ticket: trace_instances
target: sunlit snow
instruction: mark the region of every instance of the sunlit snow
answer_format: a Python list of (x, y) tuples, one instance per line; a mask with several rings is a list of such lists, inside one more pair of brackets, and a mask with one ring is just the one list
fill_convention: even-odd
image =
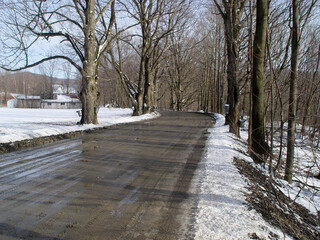
[[(214, 127), (209, 130), (210, 134), (207, 141), (206, 148), (206, 152), (201, 165), (197, 170), (197, 174), (193, 182), (193, 187), (191, 191), (195, 191), (198, 203), (198, 211), (196, 215), (196, 230), (195, 239), (201, 240), (204, 239), (216, 240), (225, 239), (250, 239), (249, 235), (254, 233), (262, 239), (269, 239), (268, 237), (270, 230), (283, 238), (283, 233), (278, 229), (271, 226), (263, 220), (262, 216), (254, 210), (249, 210), (243, 193), (246, 189), (247, 185), (244, 178), (239, 173), (237, 169), (232, 163), (234, 157), (245, 158), (249, 161), (251, 161), (248, 157), (234, 149), (245, 148), (232, 134), (228, 133), (229, 127), (224, 125), (225, 120), (223, 116), (215, 114), (217, 121)], [(285, 239), (291, 239), (287, 235)]]
[(80, 120), (76, 109), (33, 109), (11, 108), (0, 108), (0, 143), (5, 143), (46, 136), (62, 134), (70, 132), (79, 131), (112, 125), (115, 124), (138, 121), (152, 118), (157, 116), (157, 114), (149, 114), (136, 117), (132, 117), (132, 109), (99, 108), (98, 117), (99, 125), (89, 124), (91, 125), (76, 125)]

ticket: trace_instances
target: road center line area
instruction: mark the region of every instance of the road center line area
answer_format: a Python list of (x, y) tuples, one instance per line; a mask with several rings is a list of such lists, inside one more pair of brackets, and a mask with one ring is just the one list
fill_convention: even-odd
[(192, 229), (194, 206), (188, 199), (188, 190), (198, 164), (201, 160), (205, 147), (207, 131), (213, 124), (213, 118), (196, 113), (162, 112), (162, 116), (156, 119), (116, 126), (107, 129), (95, 131), (77, 138), (65, 140), (39, 147), (0, 155), (0, 240), (15, 239), (89, 239), (113, 239), (186, 239)]

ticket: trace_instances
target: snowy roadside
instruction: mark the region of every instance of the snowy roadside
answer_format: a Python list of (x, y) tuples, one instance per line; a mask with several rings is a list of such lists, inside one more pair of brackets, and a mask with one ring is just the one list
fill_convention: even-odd
[(121, 123), (126, 123), (150, 119), (159, 116), (158, 114), (150, 114), (134, 117), (133, 118), (131, 109), (100, 108), (98, 115), (99, 124), (97, 125), (90, 124), (86, 125), (78, 125), (76, 124), (80, 119), (75, 109), (30, 109), (8, 108), (0, 108), (0, 144), (31, 139), (40, 137), (44, 137), (69, 133), (79, 131), (83, 131), (96, 128), (100, 128)]
[(198, 169), (190, 191), (197, 196), (198, 211), (196, 215), (195, 239), (250, 239), (257, 236), (261, 239), (269, 239), (271, 232), (276, 234), (282, 239), (291, 239), (290, 237), (284, 236), (282, 232), (269, 224), (263, 220), (262, 216), (253, 209), (249, 210), (244, 194), (247, 184), (236, 168), (233, 164), (233, 158), (236, 157), (244, 159), (251, 162), (252, 160), (235, 149), (245, 150), (245, 146), (243, 145), (228, 132), (228, 126), (224, 126), (224, 117), (221, 115), (215, 115), (217, 120), (215, 126), (209, 130), (210, 134), (207, 141), (206, 152), (202, 161)]

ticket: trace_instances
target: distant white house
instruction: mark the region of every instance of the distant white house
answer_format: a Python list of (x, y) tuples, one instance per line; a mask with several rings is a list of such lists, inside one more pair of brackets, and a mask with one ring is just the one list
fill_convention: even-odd
[(41, 100), (41, 107), (39, 108), (52, 109), (80, 109), (82, 106), (81, 101), (77, 98), (73, 98), (69, 96), (65, 95), (56, 95), (56, 99), (45, 99)]
[(77, 90), (73, 87), (70, 87), (68, 88), (63, 85), (58, 84), (54, 84), (53, 87), (53, 94), (56, 95), (60, 95), (65, 94), (63, 95), (72, 94), (77, 94)]
[(7, 107), (12, 108), (35, 108), (56, 109), (81, 109), (82, 105), (81, 102), (77, 96), (78, 95), (69, 96), (60, 94), (56, 94), (54, 95), (55, 99), (43, 99), (42, 100), (40, 96), (26, 96), (22, 94), (10, 94), (11, 98), (11, 99), (7, 101)]
[(10, 94), (12, 97), (13, 98), (7, 101), (7, 106), (11, 108), (40, 108), (41, 101), (41, 97), (39, 96), (32, 96), (21, 94)]

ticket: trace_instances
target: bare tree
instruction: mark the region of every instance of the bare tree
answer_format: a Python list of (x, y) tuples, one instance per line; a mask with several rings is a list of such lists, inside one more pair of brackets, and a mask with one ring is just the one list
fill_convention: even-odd
[(312, 115), (317, 115), (312, 111), (313, 106), (317, 105), (317, 98), (319, 98), (319, 89), (320, 79), (319, 75), (320, 61), (320, 47), (319, 30), (317, 27), (313, 27), (308, 30), (307, 36), (312, 36), (311, 40), (306, 43), (308, 47), (306, 52), (300, 61), (301, 63), (301, 72), (300, 77), (301, 81), (299, 86), (300, 92), (306, 93), (308, 94), (300, 94), (300, 100), (298, 103), (298, 107), (300, 104), (300, 110), (299, 112), (302, 116), (302, 125), (301, 134), (307, 134), (306, 128), (308, 123), (309, 127), (312, 122)]
[(295, 140), (296, 126), (297, 116), (296, 118), (297, 110), (297, 84), (298, 80), (299, 60), (299, 56), (301, 40), (302, 33), (305, 28), (308, 19), (314, 7), (318, 0), (312, 0), (302, 12), (301, 18), (304, 20), (300, 27), (300, 11), (302, 7), (300, 2), (296, 0), (292, 0), (292, 28), (291, 57), (290, 84), (289, 99), (288, 122), (287, 147), (287, 154), (285, 174), (285, 179), (288, 183), (292, 183), (293, 168), (294, 156)]
[(189, 34), (190, 29), (184, 29), (184, 30), (170, 35), (169, 49), (168, 50), (165, 59), (163, 63), (164, 72), (166, 73), (165, 77), (168, 83), (170, 92), (171, 93), (170, 100), (170, 109), (180, 111), (184, 110), (190, 106), (195, 100), (196, 93), (195, 88), (196, 89), (195, 81), (197, 72), (196, 69), (198, 65), (193, 63), (198, 60), (196, 54), (199, 54), (199, 44), (198, 40), (196, 36), (197, 32), (192, 35)]
[[(266, 110), (266, 122), (270, 123), (270, 130), (265, 132), (270, 136), (270, 159), (269, 171), (273, 172), (277, 171), (281, 165), (282, 160), (284, 128), (285, 119), (284, 115), (286, 101), (285, 100), (287, 85), (285, 75), (289, 65), (289, 55), (291, 36), (290, 31), (287, 27), (289, 20), (288, 10), (289, 8), (288, 4), (273, 2), (269, 4), (269, 10), (267, 42), (267, 57), (268, 61), (266, 89), (268, 96)], [(275, 168), (272, 164), (272, 160), (274, 153), (274, 149), (278, 149), (278, 158)], [(278, 144), (275, 147), (274, 142), (276, 132), (279, 132), (280, 138), (276, 140)], [(281, 124), (278, 126), (277, 121)]]
[(289, 103), (288, 122), (288, 126), (287, 149), (287, 157), (286, 164), (285, 179), (288, 183), (292, 183), (293, 162), (294, 158), (294, 150), (296, 123), (296, 114), (297, 88), (298, 68), (299, 54), (300, 30), (299, 13), (299, 9), (298, 0), (292, 0), (292, 32), (291, 55), (291, 63), (290, 86)]
[(56, 59), (49, 61), (48, 61), (38, 66), (41, 73), (44, 77), (45, 81), (44, 88), (44, 92), (43, 94), (45, 98), (52, 99), (54, 98), (54, 78), (58, 70), (57, 60)]
[(66, 89), (66, 94), (69, 94), (70, 93), (71, 81), (72, 69), (70, 64), (68, 63), (62, 65), (62, 72), (63, 70), (65, 80), (63, 84), (65, 85)]
[(268, 0), (263, 0), (261, 1), (257, 1), (257, 5), (256, 9), (257, 13), (256, 29), (254, 38), (253, 53), (253, 67), (252, 71), (251, 92), (252, 103), (254, 107), (251, 108), (251, 113), (252, 121), (251, 119), (252, 128), (250, 152), (253, 158), (256, 162), (261, 163), (265, 161), (264, 156), (268, 152), (265, 137), (265, 99), (264, 95), (265, 67), (265, 53), (266, 39), (268, 23)]
[(239, 125), (238, 123), (240, 114), (239, 109), (239, 88), (238, 84), (239, 62), (239, 36), (241, 28), (241, 20), (245, 4), (247, 0), (233, 0), (229, 1), (225, 0), (221, 0), (222, 4), (218, 3), (218, 0), (213, 0), (218, 9), (224, 21), (225, 38), (227, 49), (228, 62), (227, 69), (228, 93), (227, 102), (229, 105), (229, 112), (226, 117), (226, 122), (230, 127), (230, 131), (238, 136), (239, 136)]
[[(0, 65), (3, 69), (11, 71), (18, 71), (24, 69), (33, 67), (50, 60), (59, 59), (67, 61), (71, 64), (78, 70), (82, 77), (82, 89), (80, 95), (82, 103), (82, 115), (81, 124), (93, 123), (98, 124), (97, 114), (99, 94), (97, 84), (99, 78), (98, 69), (103, 53), (107, 50), (113, 37), (112, 32), (114, 17), (114, 0), (76, 0), (54, 1), (22, 0), (12, 1), (4, 0), (4, 7), (1, 11), (1, 19), (6, 27), (2, 28), (1, 41), (3, 51)], [(55, 48), (48, 54), (43, 54), (46, 48)], [(39, 53), (39, 48), (44, 50)], [(2, 32), (6, 32), (5, 36)]]
[[(169, 39), (169, 35), (183, 26), (184, 17), (190, 6), (190, 0), (181, 0), (177, 1), (169, 0), (159, 0), (151, 1), (143, 0), (141, 1), (134, 0), (130, 1), (121, 1), (123, 6), (132, 19), (134, 19), (139, 25), (139, 31), (130, 39), (134, 40), (138, 37), (139, 45), (138, 47), (131, 42), (129, 43), (140, 56), (140, 65), (137, 88), (134, 95), (136, 107), (134, 107), (134, 115), (151, 112), (156, 108), (156, 101), (155, 97), (156, 87), (156, 76), (157, 70), (168, 47)], [(133, 89), (132, 84), (127, 84), (129, 92)]]
[(9, 86), (8, 86), (9, 81), (6, 81), (5, 75), (1, 72), (0, 73), (0, 106), (3, 105), (5, 105), (7, 102), (9, 90)]

